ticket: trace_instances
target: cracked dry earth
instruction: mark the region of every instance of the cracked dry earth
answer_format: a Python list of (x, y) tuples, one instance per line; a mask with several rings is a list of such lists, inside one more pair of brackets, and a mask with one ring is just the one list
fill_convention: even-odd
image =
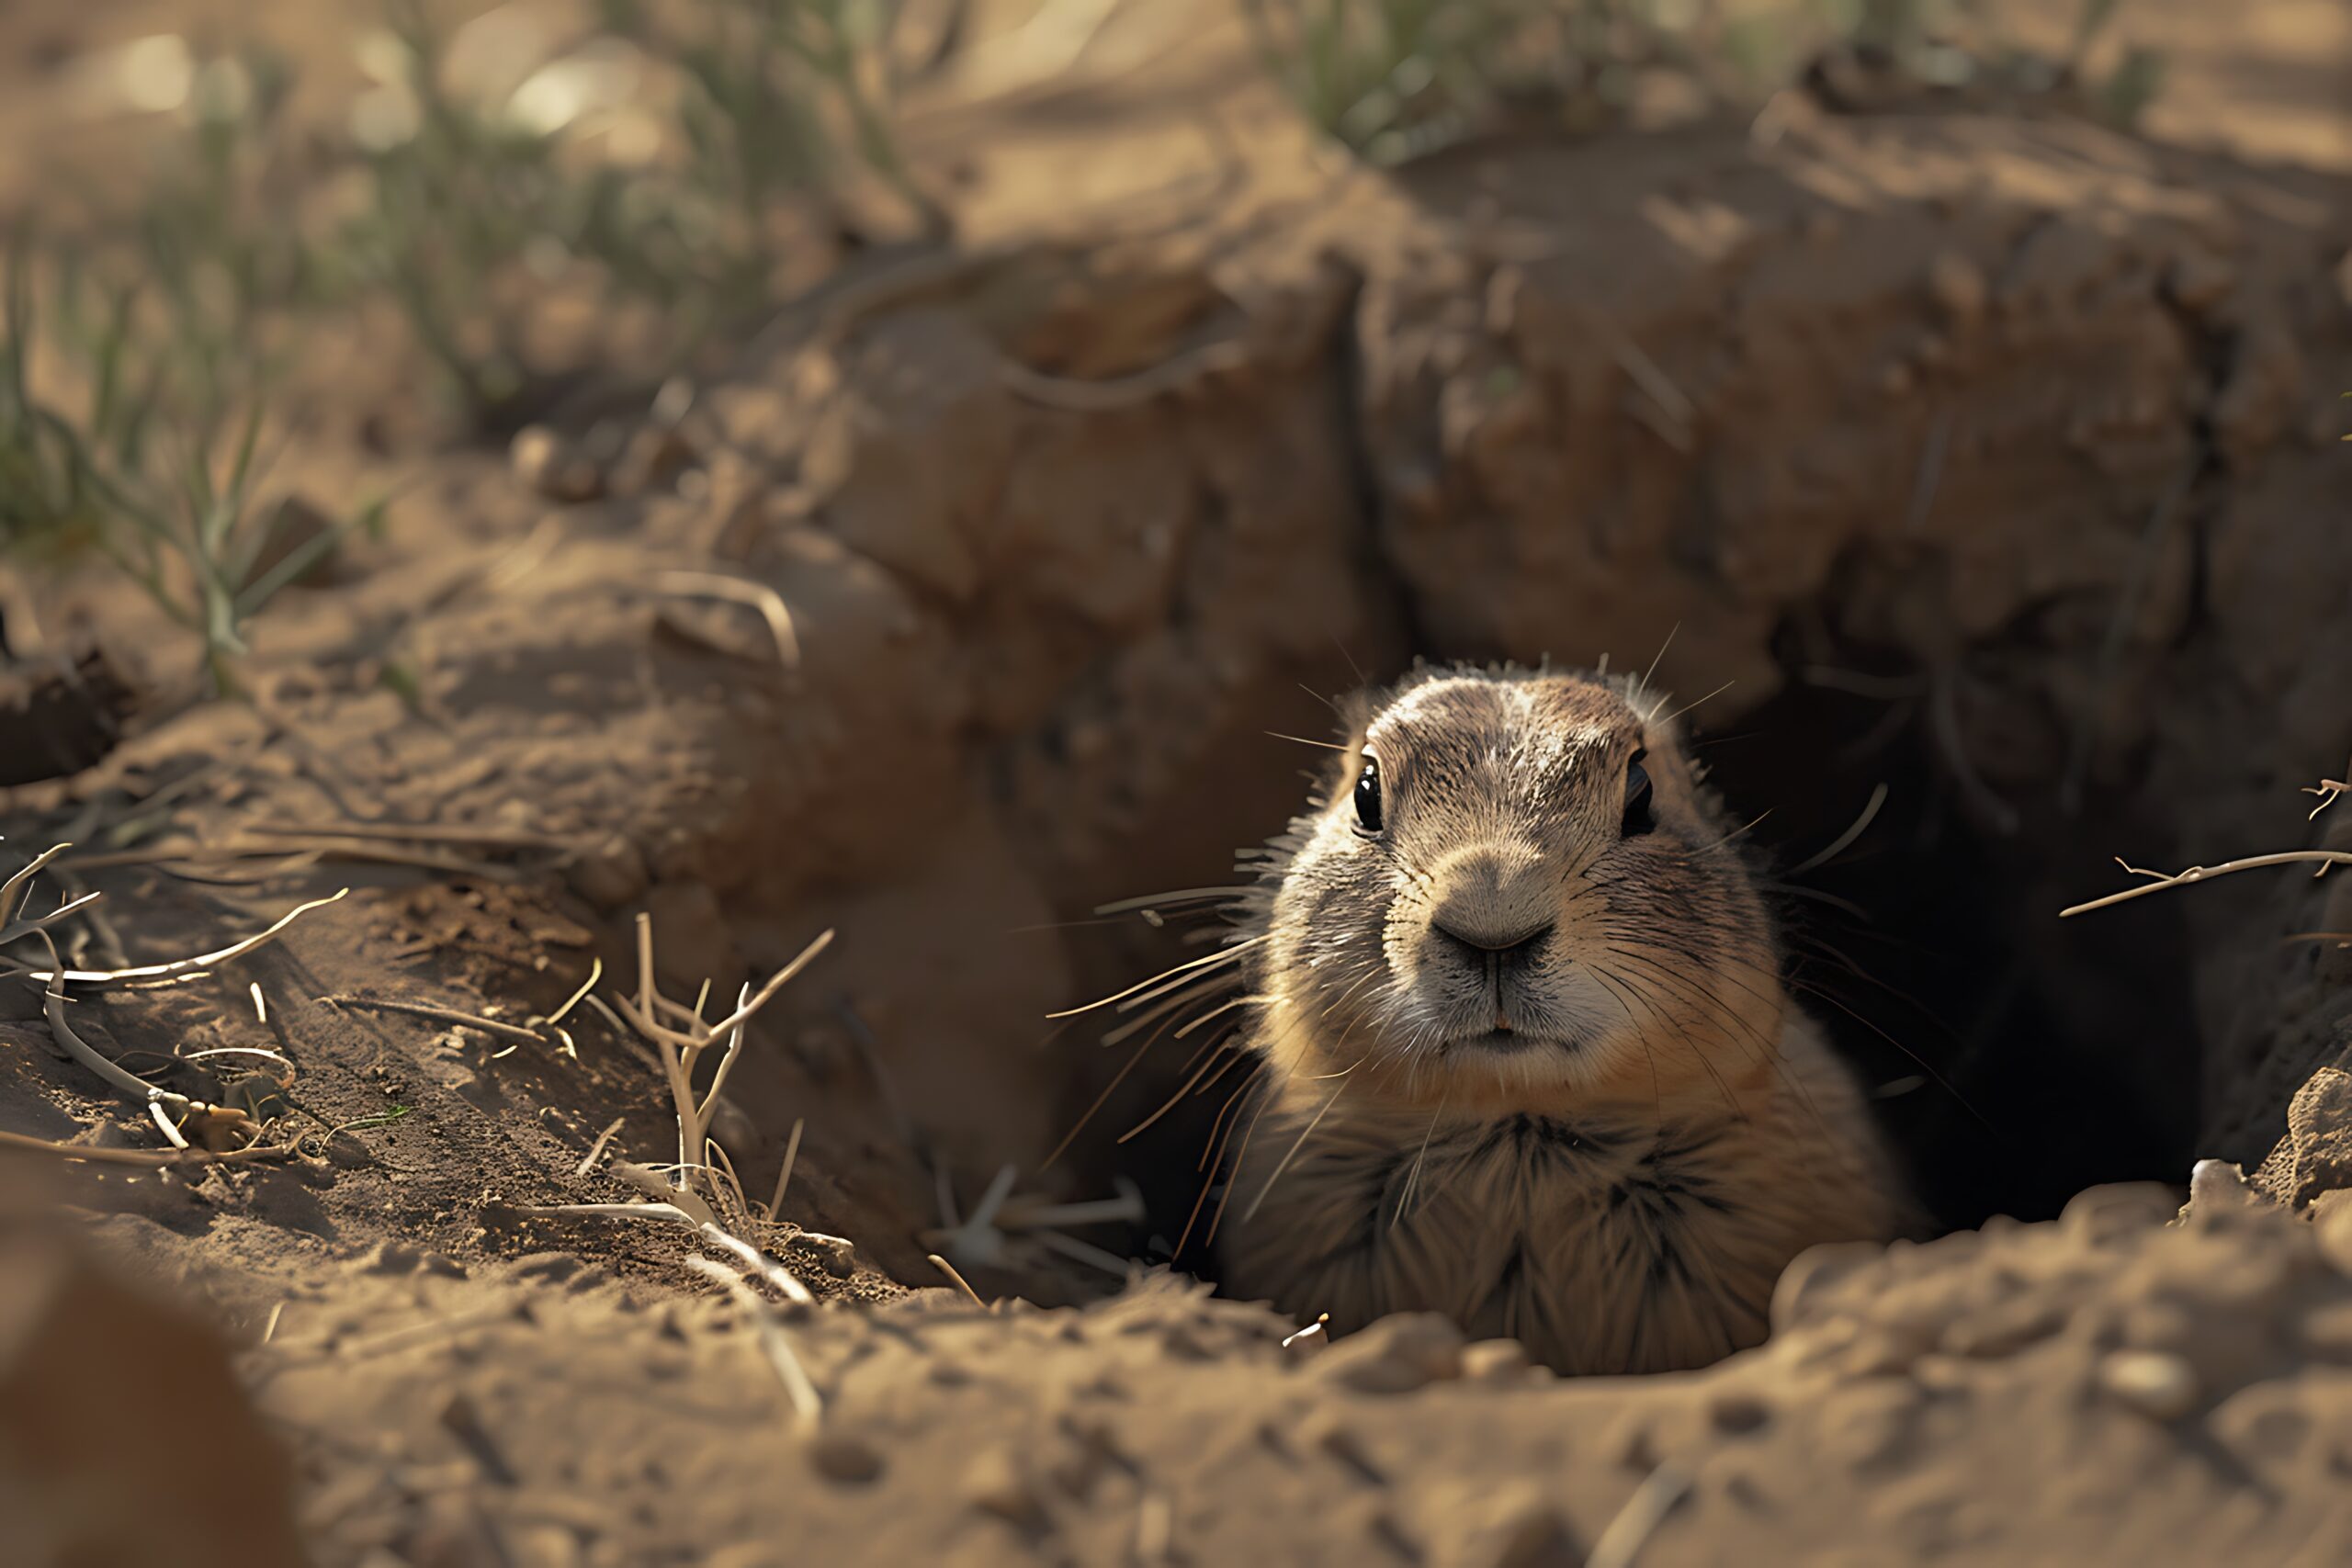
[[(0, 1561), (368, 1565), (889, 1562), (2325, 1562), (2352, 1559), (2352, 969), (2340, 947), (2282, 939), (2352, 927), (2345, 879), (2252, 876), (2143, 903), (2099, 925), (2049, 917), (2110, 883), (2109, 851), (2143, 863), (2346, 845), (2299, 788), (2347, 750), (2352, 545), (2335, 391), (2352, 384), (2352, 203), (2341, 170), (2188, 152), (2057, 117), (1797, 113), (1768, 141), (1740, 129), (1469, 152), (1388, 177), (1331, 177), (1271, 105), (1232, 105), (1251, 159), (1169, 186), (1203, 152), (1181, 105), (1138, 90), (1114, 133), (1038, 115), (983, 141), (967, 256), (863, 275), (704, 384), (677, 420), (558, 408), (508, 454), (412, 453), (424, 483), (255, 630), (253, 702), (158, 705), (95, 765), (0, 794), (10, 853), (73, 840), (41, 896), (105, 892), (105, 926), (75, 927), (77, 963), (153, 963), (213, 948), (347, 886), (348, 895), (208, 980), (75, 992), (74, 1024), (99, 1051), (214, 1101), (265, 1089), (239, 1051), (292, 1063), (290, 1126), (335, 1127), (287, 1164), (187, 1169), (0, 1155)], [(1426, 1319), (1393, 1320), (1339, 1343), (1160, 1269), (1123, 1289), (1098, 1267), (1019, 1246), (961, 1258), (994, 1311), (938, 1282), (942, 1197), (967, 1210), (1007, 1163), (1021, 1198), (1097, 1199), (1121, 1178), (1144, 1221), (1080, 1230), (1161, 1258), (1193, 1199), (1198, 1129), (1114, 1142), (1170, 1087), (1167, 1063), (1121, 1083), (1091, 1038), (1039, 1021), (1186, 955), (1172, 930), (1073, 923), (1107, 900), (1218, 879), (1296, 805), (1295, 761), (1263, 731), (1319, 736), (1351, 659), (1645, 657), (1708, 707), (1712, 739), (1768, 721), (1806, 670), (1849, 661), (1921, 693), (1917, 738), (1949, 818), (1981, 855), (2002, 983), (2071, 998), (1970, 1078), (2007, 1141), (1951, 1162), (1986, 1196), (2056, 1213), (2124, 1163), (2177, 1189), (2102, 1185), (2051, 1220), (1807, 1257), (1782, 1283), (1762, 1349), (1695, 1374), (1560, 1381)], [(575, 1049), (321, 999), (416, 999), (513, 1025), (635, 984), (635, 917), (669, 995), (775, 972), (822, 929), (835, 940), (758, 1021), (716, 1128), (762, 1197), (797, 1147), (781, 1221), (752, 1235), (820, 1303), (784, 1314), (823, 1405), (812, 1429), (741, 1303), (689, 1269), (682, 1228), (535, 1211), (637, 1198), (611, 1159), (677, 1147), (658, 1071), (632, 1034), (590, 1007), (567, 1018)], [(0, 1133), (153, 1147), (152, 1126), (62, 1055), (21, 981), (0, 985)], [(90, 627), (168, 673), (172, 634), (99, 579), (44, 587), (43, 622)], [(379, 472), (343, 404), (298, 480), (338, 495)], [(794, 670), (754, 610), (707, 591), (710, 574), (773, 589), (800, 649)], [(1783, 793), (1827, 841), (1874, 775)], [(1098, 1096), (1104, 1111), (1051, 1170), (1038, 1168)]]

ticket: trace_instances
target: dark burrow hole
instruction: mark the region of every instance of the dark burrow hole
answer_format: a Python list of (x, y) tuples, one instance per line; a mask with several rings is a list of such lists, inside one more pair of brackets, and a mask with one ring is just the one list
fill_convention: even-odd
[[(1781, 919), (1791, 989), (1854, 1067), (1935, 1220), (1944, 1228), (1973, 1227), (1994, 1214), (2048, 1220), (2084, 1188), (2112, 1181), (2185, 1182), (2193, 1156), (2200, 1067), (2188, 934), (2177, 906), (2149, 898), (2062, 920), (2059, 910), (2124, 885), (2115, 851), (2160, 853), (2172, 835), (2128, 799), (2102, 797), (2084, 811), (2065, 810), (2055, 781), (1995, 792), (1981, 782), (1984, 760), (1954, 756), (1969, 730), (1933, 719), (1935, 676), (1865, 649), (1840, 649), (1833, 667), (1798, 666), (1783, 693), (1720, 734), (1701, 734), (1698, 752), (1736, 823), (1751, 821)], [(1882, 804), (1859, 833), (1838, 847), (1883, 788)]]
[[(1953, 761), (1953, 727), (1935, 722), (1931, 673), (1866, 649), (1843, 648), (1825, 665), (1817, 642), (1808, 658), (1783, 649), (1791, 677), (1781, 694), (1693, 743), (1734, 822), (1745, 826), (1781, 920), (1792, 989), (1854, 1068), (1939, 1229), (1971, 1228), (1994, 1215), (2048, 1220), (2086, 1187), (2118, 1181), (2184, 1182), (2193, 1156), (2200, 1066), (2188, 932), (2172, 901), (2147, 898), (2065, 920), (2060, 908), (2123, 886), (2116, 851), (2159, 856), (2169, 849), (2167, 825), (2128, 799), (2102, 796), (2086, 811), (2064, 810), (2056, 782), (1995, 792), (1978, 781), (1982, 759)], [(1236, 1064), (1170, 1104), (1198, 1039), (1188, 1039), (1111, 1098), (1075, 1151), (1102, 1176), (1140, 1187), (1150, 1217), (1128, 1240), (1132, 1255), (1215, 1278), (1215, 1252), (1203, 1245), (1218, 1204), (1203, 1160), (1247, 1073)], [(1163, 966), (1205, 949), (1166, 942), (1150, 949)], [(1113, 1140), (1158, 1110), (1159, 1119), (1123, 1145)]]

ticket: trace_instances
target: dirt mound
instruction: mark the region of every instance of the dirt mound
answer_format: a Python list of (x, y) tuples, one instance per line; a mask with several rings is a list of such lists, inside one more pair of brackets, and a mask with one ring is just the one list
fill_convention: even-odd
[[(984, 1311), (941, 1289), (876, 1310), (820, 1309), (793, 1322), (794, 1341), (826, 1404), (820, 1430), (797, 1429), (749, 1323), (732, 1304), (623, 1280), (570, 1253), (484, 1266), (390, 1249), (356, 1263), (316, 1241), (239, 1272), (206, 1271), (220, 1313), (243, 1329), (243, 1374), (309, 1480), (301, 1524), (327, 1560), (490, 1562), (798, 1562), (812, 1556), (961, 1562), (1400, 1561), (1467, 1565), (1690, 1560), (1730, 1550), (1765, 1561), (1944, 1559), (1970, 1562), (2331, 1559), (2352, 1546), (2335, 1500), (2352, 1463), (2352, 1239), (2339, 1213), (2314, 1226), (2224, 1192), (2181, 1228), (2163, 1190), (2118, 1187), (2086, 1192), (2056, 1224), (1996, 1227), (1876, 1255), (1811, 1254), (1782, 1285), (1770, 1345), (1703, 1374), (1638, 1380), (1556, 1380), (1503, 1341), (1469, 1344), (1440, 1319), (1399, 1316), (1330, 1348), (1268, 1314), (1161, 1275), (1087, 1309)], [(106, 1226), (117, 1246), (153, 1249), (136, 1222)]]
[[(0, 990), (0, 1131), (85, 1141), (65, 1197), (121, 1253), (233, 1327), (243, 1383), (297, 1458), (301, 1529), (330, 1562), (1396, 1561), (1487, 1565), (1757, 1554), (2013, 1562), (2340, 1555), (2352, 1293), (2343, 1078), (2352, 1035), (2340, 946), (2279, 937), (2346, 929), (2340, 883), (2251, 877), (2060, 926), (2056, 908), (2120, 882), (2104, 857), (2208, 859), (2306, 841), (2296, 789), (2350, 749), (2332, 649), (2352, 646), (2335, 393), (2352, 383), (2352, 206), (2343, 180), (2168, 151), (2066, 120), (1779, 115), (1765, 128), (1453, 154), (1390, 180), (1263, 169), (1179, 214), (1082, 213), (1080, 241), (1007, 231), (949, 256), (883, 256), (745, 347), (731, 374), (640, 414), (582, 399), (495, 457), (445, 454), (395, 529), (256, 626), (252, 700), (168, 713), (88, 770), (6, 793), (10, 845), (76, 844), (49, 874), (108, 896), (65, 960), (111, 969), (204, 953), (345, 885), (352, 892), (194, 985), (77, 990), (74, 1026), (96, 1049), (202, 1101), (284, 1111), (322, 1131), (283, 1164), (104, 1164), (152, 1126), (57, 1045), (35, 987)], [(1165, 1272), (1117, 1292), (1131, 1256), (1159, 1262), (1199, 1190), (1197, 1098), (1127, 1144), (1175, 1080), (1044, 1016), (1191, 955), (1180, 921), (1093, 916), (1102, 902), (1211, 883), (1297, 804), (1290, 736), (1323, 734), (1322, 695), (1422, 655), (1648, 662), (1703, 716), (1713, 775), (1780, 850), (1811, 987), (1953, 1223), (2021, 1213), (1923, 1247), (1801, 1259), (1764, 1349), (1693, 1377), (1563, 1382), (1428, 1320), (1396, 1319), (1340, 1343)], [(658, 1058), (611, 1007), (637, 995), (639, 916), (656, 977), (709, 1018), (830, 928), (834, 945), (761, 1015), (713, 1124), (741, 1189), (785, 1197), (752, 1236), (826, 1299), (782, 1315), (825, 1414), (804, 1429), (768, 1318), (689, 1273), (690, 1226), (548, 1208), (635, 1201), (614, 1173), (678, 1146)], [(2186, 1176), (2207, 1155), (2256, 1172), (2205, 1167), (2191, 1224), (2165, 1191), (2086, 1185)], [(1810, 924), (1806, 900), (1876, 911), (1875, 934)], [(935, 1285), (934, 1249), (957, 1265), (997, 1311)], [(93, 616), (178, 646), (92, 587)]]

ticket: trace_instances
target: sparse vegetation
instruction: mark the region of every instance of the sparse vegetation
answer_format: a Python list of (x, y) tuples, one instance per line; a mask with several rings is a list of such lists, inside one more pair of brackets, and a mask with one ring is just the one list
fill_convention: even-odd
[(279, 423), (270, 416), (282, 344), (306, 323), (389, 300), (474, 430), (510, 429), (556, 367), (534, 362), (525, 340), (527, 296), (560, 282), (644, 305), (672, 361), (773, 301), (794, 254), (833, 222), (843, 187), (863, 170), (930, 232), (944, 222), (897, 152), (886, 41), (898, 7), (843, 0), (703, 0), (681, 8), (603, 0), (603, 33), (492, 98), (453, 85), (448, 38), (423, 0), (394, 0), (362, 52), (379, 85), (353, 104), (345, 141), (306, 145), (287, 121), (294, 68), (258, 48), (217, 57), (193, 69), (183, 134), (167, 147), (138, 199), (73, 245), (19, 243), (0, 325), (0, 549), (51, 560), (93, 550), (121, 568), (179, 623), (200, 635), (214, 685), (232, 691), (244, 624), (281, 590), (316, 567), (353, 527), (380, 524), (380, 501), (339, 519), (307, 518), (267, 488)]
[(812, 231), (792, 217), (829, 213), (857, 163), (879, 176), (929, 228), (939, 220), (898, 153), (881, 45), (891, 8), (832, 0), (707, 0), (658, 10), (632, 0), (603, 0), (603, 36), (537, 70), (495, 102), (452, 88), (447, 40), (419, 0), (400, 0), (380, 51), (398, 73), (356, 123), (354, 154), (366, 173), (361, 199), (325, 242), (339, 271), (398, 301), (420, 346), (441, 366), (474, 418), (495, 425), (537, 373), (519, 338), (514, 295), (586, 267), (613, 293), (658, 310), (673, 356), (688, 354), (716, 327), (741, 321), (771, 300), (789, 248)]
[(1623, 118), (1645, 78), (1675, 77), (1711, 102), (1736, 101), (1784, 76), (1806, 50), (1832, 39), (1926, 87), (1986, 83), (2016, 92), (2075, 84), (2091, 113), (2117, 124), (2132, 125), (2161, 87), (2163, 59), (2149, 50), (2127, 49), (2109, 70), (2093, 76), (2087, 67), (2121, 0), (2081, 0), (2064, 59), (2043, 59), (2014, 47), (1958, 0), (1818, 0), (1784, 17), (1728, 17), (1707, 0), (1247, 0), (1262, 61), (1315, 125), (1372, 162), (1388, 164), (1516, 122), (1555, 130), (1591, 129)]
[[(379, 526), (385, 504), (379, 499), (342, 518), (322, 518), (270, 490), (262, 373), (248, 362), (238, 374), (235, 344), (207, 335), (205, 314), (180, 287), (162, 291), (153, 303), (137, 283), (106, 284), (64, 261), (55, 266), (54, 305), (40, 309), (37, 266), (21, 252), (8, 265), (5, 317), (0, 317), (0, 542), (13, 550), (52, 557), (92, 549), (114, 563), (176, 622), (199, 637), (214, 689), (233, 693), (245, 624), (278, 592), (316, 568), (354, 528)], [(35, 388), (33, 367), (50, 357), (87, 391), (75, 414), (60, 413)]]
[(1754, 29), (1719, 22), (1703, 6), (1664, 0), (1476, 0), (1469, 4), (1441, 4), (1436, 0), (1250, 0), (1248, 9), (1263, 60), (1312, 122), (1374, 162), (1393, 163), (1522, 114), (1570, 127), (1601, 123), (1623, 112), (1645, 73), (1673, 73), (1713, 90), (1715, 73), (1749, 58)]

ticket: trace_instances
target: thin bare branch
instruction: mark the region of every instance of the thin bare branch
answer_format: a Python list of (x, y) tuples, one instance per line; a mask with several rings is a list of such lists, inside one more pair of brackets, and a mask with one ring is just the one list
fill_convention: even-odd
[[(80, 984), (103, 984), (119, 981), (171, 978), (214, 967), (248, 954), (278, 937), (300, 917), (344, 899), (351, 889), (345, 888), (331, 896), (298, 906), (262, 931), (219, 951), (166, 964), (101, 971), (63, 971), (62, 978), (67, 982)], [(49, 971), (27, 971), (28, 977), (48, 985), (58, 976), (55, 967)], [(53, 966), (58, 961), (52, 945), (51, 958)]]
[(2328, 865), (2352, 865), (2352, 852), (2309, 850), (2246, 857), (2210, 867), (2193, 866), (2178, 874), (2167, 874), (2125, 866), (2132, 874), (2154, 877), (2153, 881), (2061, 910), (2060, 918), (2068, 918), (2174, 887), (2199, 883), (2234, 873), (2289, 863), (2320, 863), (2322, 875)]
[(350, 994), (334, 994), (317, 998), (318, 1002), (333, 1007), (396, 1014), (471, 1029), (518, 1043), (548, 1044), (553, 1043), (539, 1031), (430, 1003)]
[(822, 1401), (791, 1346), (790, 1340), (774, 1310), (735, 1273), (711, 1258), (692, 1256), (685, 1260), (690, 1269), (722, 1286), (750, 1319), (763, 1350), (786, 1390), (804, 1430), (815, 1427), (822, 1417)]

